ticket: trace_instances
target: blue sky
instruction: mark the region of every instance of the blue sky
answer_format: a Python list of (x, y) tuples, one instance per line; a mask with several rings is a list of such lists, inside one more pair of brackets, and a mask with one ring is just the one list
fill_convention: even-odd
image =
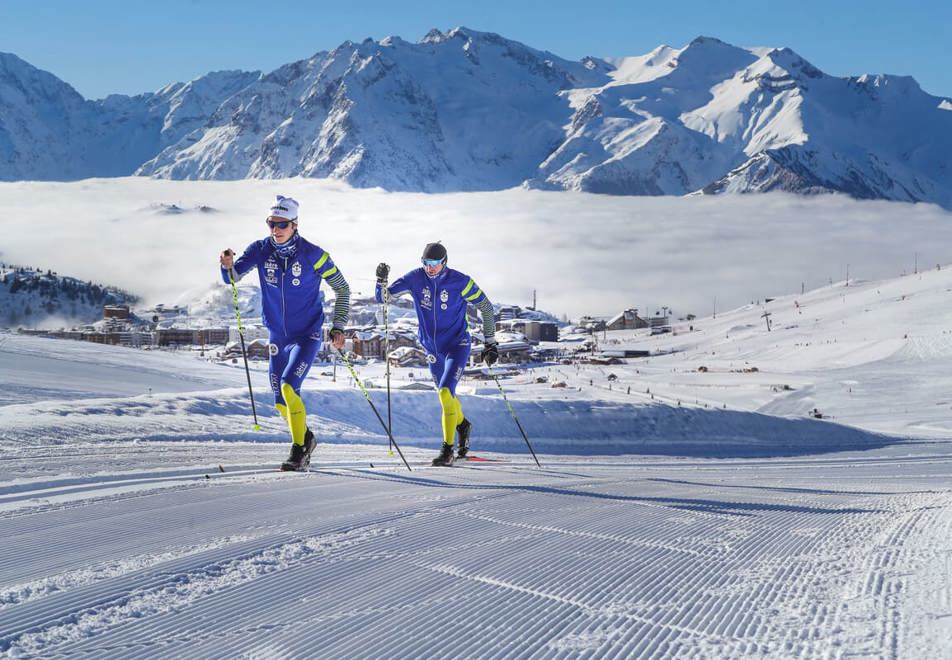
[(839, 76), (878, 73), (912, 75), (928, 93), (952, 97), (952, 2), (857, 0), (664, 1), (566, 0), (529, 1), (471, 0), (466, 2), (409, 0), (386, 2), (381, 0), (293, 2), (289, 0), (212, 2), (208, 0), (122, 1), (0, 0), (0, 51), (10, 52), (72, 84), (86, 98), (100, 98), (110, 93), (132, 94), (156, 90), (170, 82), (188, 80), (217, 69), (269, 70), (345, 42), (394, 35), (416, 42), (433, 26), (443, 30), (462, 25), (476, 30), (491, 31), (564, 57), (640, 55), (663, 43), (679, 48), (698, 35), (713, 36), (738, 46), (788, 46), (829, 74)]

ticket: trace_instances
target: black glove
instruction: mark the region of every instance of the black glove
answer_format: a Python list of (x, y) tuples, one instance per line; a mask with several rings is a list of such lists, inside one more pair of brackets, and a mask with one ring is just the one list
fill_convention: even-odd
[(498, 361), (498, 346), (496, 342), (486, 342), (481, 355), (482, 360), (489, 366), (491, 366)]
[(386, 282), (388, 278), (389, 272), (389, 266), (385, 263), (380, 263), (376, 269), (376, 279), (378, 284), (382, 284)]
[(337, 337), (344, 337), (344, 331), (338, 328), (332, 328), (329, 332), (329, 338), (332, 344)]

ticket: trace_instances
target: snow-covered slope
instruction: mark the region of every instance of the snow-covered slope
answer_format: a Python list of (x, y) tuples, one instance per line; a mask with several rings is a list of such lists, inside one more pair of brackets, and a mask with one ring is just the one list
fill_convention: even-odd
[[(434, 392), (394, 392), (394, 430), (413, 471), (391, 456), (379, 422), (352, 383), (312, 371), (302, 391), (320, 441), (309, 474), (279, 473), (275, 467), (286, 453), (287, 430), (268, 406), (270, 392), (263, 369), (251, 371), (264, 431), (252, 431), (242, 367), (209, 363), (181, 353), (148, 352), (0, 333), (0, 461), (0, 526), (6, 551), (0, 559), (0, 653), (21, 657), (85, 655), (99, 657), (309, 656), (386, 657), (874, 657), (945, 658), (949, 636), (948, 559), (952, 526), (949, 315), (952, 270), (943, 269), (885, 281), (841, 283), (767, 303), (774, 325), (769, 333), (757, 304), (677, 326), (678, 335), (657, 337), (624, 330), (599, 337), (608, 346), (637, 345), (666, 353), (618, 365), (557, 365), (527, 373), (503, 376), (502, 383), (539, 455), (542, 468), (533, 462), (495, 387), (464, 379), (460, 393), (464, 410), (474, 424), (473, 449), (494, 462), (428, 467), (440, 433)], [(455, 614), (453, 634), (433, 634), (448, 610)], [(886, 419), (907, 438), (872, 433)], [(377, 379), (383, 367), (370, 364), (360, 376)], [(804, 415), (804, 405), (820, 408), (823, 420)], [(383, 391), (370, 391), (379, 406), (387, 405)]]
[(707, 318), (674, 323), (675, 334), (650, 336), (644, 331), (608, 333), (610, 341), (603, 347), (632, 346), (660, 354), (639, 366), (639, 374), (618, 382), (615, 388), (629, 385), (641, 392), (648, 390), (659, 400), (740, 409), (784, 416), (810, 416), (816, 409), (824, 419), (893, 435), (952, 437), (952, 406), (947, 395), (952, 388), (952, 306), (952, 268), (946, 266), (887, 280), (838, 282), (806, 293), (782, 295), (766, 303), (752, 304)]
[(742, 48), (702, 36), (680, 49), (662, 46), (643, 56), (569, 61), (491, 33), (457, 27), (445, 34), (435, 29), (415, 44), (396, 37), (345, 44), (267, 73), (218, 72), (148, 94), (86, 102), (67, 85), (11, 56), (3, 56), (0, 97), (6, 109), (0, 127), (0, 179), (63, 179), (133, 173), (173, 179), (232, 179), (300, 176), (343, 179), (354, 186), (425, 192), (503, 189), (518, 186), (632, 195), (679, 195), (701, 191), (711, 194), (781, 190), (798, 193), (843, 192), (861, 198), (932, 202), (952, 209), (952, 101), (923, 93), (912, 78), (884, 75), (830, 77), (788, 48)]

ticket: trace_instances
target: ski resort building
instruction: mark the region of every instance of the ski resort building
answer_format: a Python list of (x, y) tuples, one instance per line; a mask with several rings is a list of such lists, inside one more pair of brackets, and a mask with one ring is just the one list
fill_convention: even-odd
[(123, 320), (129, 319), (130, 315), (130, 307), (127, 305), (105, 305), (103, 308), (103, 318), (107, 319), (111, 318)]
[(205, 328), (201, 329), (183, 328), (161, 328), (155, 331), (155, 343), (159, 346), (184, 345), (199, 345), (218, 344), (223, 345), (228, 343), (230, 339), (228, 328)]
[(558, 341), (558, 328), (557, 323), (526, 319), (512, 319), (496, 321), (495, 326), (497, 332), (512, 332), (522, 334), (530, 343), (535, 344), (541, 341)]
[[(354, 353), (365, 358), (375, 358), (384, 359), (388, 344), (386, 334), (381, 330), (373, 329), (371, 330), (359, 330), (348, 332), (352, 341)], [(389, 348), (391, 352), (401, 347), (419, 347), (418, 342), (414, 334), (403, 332), (396, 332), (392, 330), (389, 333)]]
[(605, 329), (610, 330), (629, 330), (645, 328), (649, 327), (649, 322), (638, 315), (638, 310), (634, 308), (624, 310), (609, 320), (606, 324)]
[[(253, 359), (268, 360), (270, 357), (268, 340), (264, 339), (255, 339), (246, 343), (246, 351), (248, 359)], [(242, 348), (240, 342), (236, 342), (227, 345), (222, 353), (222, 359), (242, 359)]]

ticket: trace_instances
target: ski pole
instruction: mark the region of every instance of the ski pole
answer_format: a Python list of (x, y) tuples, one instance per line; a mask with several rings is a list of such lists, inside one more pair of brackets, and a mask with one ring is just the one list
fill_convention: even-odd
[(495, 382), (500, 391), (508, 409), (528, 447), (538, 467), (542, 468), (538, 459), (520, 422), (519, 421), (515, 412), (507, 397), (503, 388), (497, 376), (490, 369), (490, 374), (492, 375)]
[[(262, 430), (257, 419), (249, 368), (243, 333), (244, 332), (240, 314), (239, 304), (236, 284), (233, 274), (233, 268), (228, 269), (230, 283), (231, 283), (233, 298), (238, 326), (238, 330), (248, 385), (254, 422), (254, 430), (259, 431)], [(230, 249), (225, 254), (231, 256)]]
[[(385, 347), (384, 356), (386, 364), (386, 380), (387, 402), (387, 425), (392, 439), (391, 387), (390, 377), (391, 378), (389, 359), (389, 336), (388, 307), (389, 293), (385, 284), (383, 294), (383, 308), (385, 331)], [(389, 455), (393, 456), (393, 445), (391, 440), (389, 451)]]
[(351, 375), (374, 412), (387, 434), (391, 443), (397, 450), (399, 454), (409, 471), (413, 471), (402, 453), (400, 448), (394, 439), (390, 430), (387, 426), (376, 407), (373, 403), (367, 391), (358, 376), (353, 366), (340, 349), (333, 347), (338, 356), (347, 367)]

